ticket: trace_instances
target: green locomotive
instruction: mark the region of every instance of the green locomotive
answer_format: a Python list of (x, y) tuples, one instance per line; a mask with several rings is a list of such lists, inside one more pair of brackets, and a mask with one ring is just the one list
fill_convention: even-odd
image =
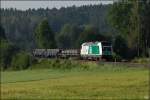
[(112, 47), (111, 43), (104, 41), (100, 42), (99, 41), (95, 42), (86, 42), (81, 45), (81, 49), (80, 54), (81, 58), (86, 59), (93, 59), (97, 60), (104, 59), (111, 59), (112, 55)]

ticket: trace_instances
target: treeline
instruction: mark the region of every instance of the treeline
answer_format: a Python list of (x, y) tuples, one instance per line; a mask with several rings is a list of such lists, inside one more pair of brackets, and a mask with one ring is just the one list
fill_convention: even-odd
[(34, 60), (33, 57), (29, 54), (31, 53), (28, 53), (19, 48), (18, 46), (10, 42), (6, 37), (4, 28), (0, 25), (0, 70), (10, 69), (10, 70), (14, 69), (15, 70), (19, 70), (28, 68), (32, 63), (33, 65)]
[(58, 48), (67, 49), (71, 48), (78, 49), (80, 48), (82, 43), (84, 42), (95, 41), (107, 41), (105, 40), (111, 41), (111, 37), (110, 37), (105, 34), (100, 34), (97, 27), (95, 27), (92, 25), (85, 25), (85, 26), (81, 28), (81, 27), (75, 24), (64, 24), (64, 25), (61, 29), (59, 33), (55, 33), (53, 32), (51, 27), (50, 27), (47, 19), (44, 19), (35, 29), (34, 35), (36, 44), (36, 48), (47, 48), (45, 49), (52, 48)]
[[(5, 29), (7, 38), (12, 42), (16, 44), (21, 48), (31, 50), (31, 48), (36, 48), (33, 34), (37, 26), (42, 20), (46, 18), (55, 36), (56, 35), (62, 35), (60, 34), (59, 34), (63, 27), (66, 27), (66, 24), (73, 25), (73, 28), (75, 24), (76, 25), (80, 28), (82, 29), (87, 25), (91, 25), (97, 28), (99, 32), (99, 33), (104, 34), (112, 32), (111, 30), (112, 30), (110, 26), (109, 26), (106, 17), (107, 19), (107, 14), (109, 9), (111, 5), (90, 5), (86, 6), (76, 7), (74, 6), (66, 8), (56, 9), (57, 8), (49, 9), (44, 9), (40, 8), (36, 10), (34, 9), (29, 9), (25, 11), (22, 11), (14, 9), (1, 9), (1, 23), (4, 28)], [(56, 41), (58, 45), (61, 45), (61, 41)], [(68, 34), (70, 33), (65, 33)]]
[(109, 21), (114, 28), (115, 28), (118, 35), (116, 38), (116, 42), (114, 46), (114, 51), (119, 55), (124, 58), (142, 57), (146, 57), (150, 56), (150, 1), (148, 0), (121, 0), (114, 3), (109, 12), (109, 16), (108, 17)]

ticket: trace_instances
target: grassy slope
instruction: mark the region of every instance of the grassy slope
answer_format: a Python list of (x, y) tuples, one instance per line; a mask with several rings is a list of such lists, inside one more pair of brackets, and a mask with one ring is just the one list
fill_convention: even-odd
[(148, 69), (142, 68), (126, 68), (110, 66), (106, 66), (100, 67), (99, 65), (99, 67), (88, 70), (72, 70), (64, 71), (45, 69), (39, 70), (39, 69), (20, 71), (2, 72), (2, 83), (1, 85), (2, 99), (22, 99), (63, 99), (61, 98), (68, 99), (77, 99), (81, 98), (90, 99), (142, 99), (147, 98), (149, 89), (149, 75)]

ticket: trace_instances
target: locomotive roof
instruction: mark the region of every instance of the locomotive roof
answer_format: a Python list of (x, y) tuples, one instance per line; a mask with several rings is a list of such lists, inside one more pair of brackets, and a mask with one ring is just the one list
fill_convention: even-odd
[(86, 42), (82, 44), (83, 46), (96, 44), (101, 43), (98, 41), (94, 42)]
[(86, 42), (81, 45), (85, 46), (88, 45), (92, 45), (100, 43), (105, 44), (110, 44), (110, 42), (106, 41), (97, 41), (95, 42)]

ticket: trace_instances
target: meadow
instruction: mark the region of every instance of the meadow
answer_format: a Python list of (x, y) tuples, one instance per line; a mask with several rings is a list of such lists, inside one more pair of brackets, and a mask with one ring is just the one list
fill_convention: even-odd
[[(49, 68), (48, 67), (44, 68), (40, 68), (45, 65), (42, 64), (36, 65), (30, 69), (19, 71), (7, 71), (1, 72), (1, 99), (11, 99), (15, 100), (30, 99), (53, 99), (88, 99), (101, 99), (122, 100), (126, 99), (132, 100), (130, 99), (142, 100), (149, 99), (149, 72), (148, 68), (140, 67), (114, 66), (116, 65), (99, 64), (88, 62), (79, 65), (84, 65), (86, 66), (81, 66), (82, 68), (79, 67), (66, 70)], [(38, 65), (38, 68), (34, 67)]]

